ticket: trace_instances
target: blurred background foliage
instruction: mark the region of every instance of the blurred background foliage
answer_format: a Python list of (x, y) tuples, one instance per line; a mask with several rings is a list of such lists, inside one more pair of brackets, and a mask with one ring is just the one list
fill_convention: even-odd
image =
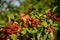
[[(30, 6), (28, 5), (32, 5), (35, 10), (36, 11), (40, 13), (44, 13), (45, 11), (46, 10), (50, 8), (53, 9), (53, 7), (58, 6), (55, 11), (55, 13), (58, 15), (56, 16), (60, 15), (60, 0), (0, 0), (0, 26), (5, 26), (8, 21), (8, 17), (11, 17), (12, 19), (19, 20), (19, 13), (22, 12), (29, 13), (28, 7)], [(14, 19), (14, 17), (15, 17), (15, 18)]]

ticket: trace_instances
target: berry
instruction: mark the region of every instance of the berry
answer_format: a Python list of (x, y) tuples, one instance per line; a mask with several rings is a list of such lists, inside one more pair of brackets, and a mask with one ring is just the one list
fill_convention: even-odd
[(18, 32), (17, 30), (12, 32), (15, 34), (19, 33)]
[(17, 24), (16, 23), (15, 28), (19, 28), (19, 26), (21, 25)]
[(34, 27), (35, 27), (35, 24), (32, 23), (31, 26)]
[(50, 26), (50, 25), (46, 27), (48, 28), (52, 27)]
[(46, 28), (46, 32), (50, 32), (47, 30)]
[(20, 15), (20, 17), (23, 17), (25, 15), (24, 12), (21, 12)]
[(31, 21), (34, 21), (36, 19), (32, 18), (31, 17)]
[(49, 16), (51, 16), (51, 12), (49, 10), (48, 15)]
[(23, 17), (28, 20), (29, 18), (30, 20), (30, 16), (28, 14)]
[(6, 31), (9, 35), (11, 32), (11, 30), (6, 30)]
[(51, 26), (51, 29), (54, 29), (54, 26)]
[(59, 18), (58, 18), (55, 19), (58, 21), (60, 20)]
[(8, 24), (6, 27), (10, 29), (11, 27), (12, 26)]
[(50, 33), (53, 33), (53, 30), (50, 30)]
[(12, 21), (10, 21), (11, 26), (14, 22)]
[(5, 32), (7, 30), (3, 29), (2, 28), (2, 32)]
[(28, 26), (27, 24), (23, 24), (23, 25), (26, 29)]

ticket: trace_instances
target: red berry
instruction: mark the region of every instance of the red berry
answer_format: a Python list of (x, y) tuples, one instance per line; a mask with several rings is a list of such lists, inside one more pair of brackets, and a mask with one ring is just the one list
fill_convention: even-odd
[(59, 18), (58, 18), (55, 19), (58, 21), (60, 20)]
[(47, 30), (46, 28), (46, 32), (50, 32)]
[(14, 22), (12, 21), (10, 21), (11, 26)]
[(21, 25), (17, 24), (16, 23), (15, 28), (19, 28), (20, 26)]
[(48, 15), (49, 16), (51, 16), (51, 12), (49, 10)]
[(32, 18), (30, 19), (33, 21), (36, 19)]
[(20, 15), (20, 17), (23, 17), (25, 15), (24, 12), (21, 12)]
[(23, 25), (26, 29), (28, 26), (27, 24), (23, 24)]
[(6, 30), (6, 31), (9, 35), (11, 32), (11, 30)]
[(35, 23), (35, 21), (32, 21), (32, 23)]
[(31, 26), (34, 27), (35, 27), (35, 24), (32, 23)]
[(50, 33), (53, 33), (53, 30), (50, 30)]
[(54, 26), (51, 26), (52, 29), (54, 29)]
[(17, 30), (12, 32), (15, 34), (19, 33), (18, 32)]
[(5, 32), (7, 30), (3, 29), (2, 28), (2, 32)]
[(50, 26), (50, 25), (46, 27), (48, 28), (52, 27)]

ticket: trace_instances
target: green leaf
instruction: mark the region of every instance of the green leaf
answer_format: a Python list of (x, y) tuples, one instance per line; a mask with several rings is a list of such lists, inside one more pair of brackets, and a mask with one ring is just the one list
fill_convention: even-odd
[(48, 25), (46, 21), (43, 21), (42, 24), (43, 26), (47, 27), (47, 25)]
[(36, 30), (32, 30), (33, 35), (35, 32), (36, 34)]
[(13, 13), (9, 13), (8, 12), (7, 17), (11, 17), (9, 18), (14, 19), (14, 14)]
[(44, 35), (44, 40), (46, 40), (47, 36), (48, 35)]
[(55, 6), (53, 9), (53, 13), (55, 10), (58, 6)]
[(48, 38), (51, 38), (50, 34), (48, 34)]
[(59, 30), (59, 28), (58, 27), (54, 27), (55, 30)]
[(58, 26), (58, 24), (52, 24), (52, 26)]
[(37, 34), (37, 39), (39, 40), (41, 36), (41, 32)]
[(12, 34), (11, 37), (12, 40), (16, 40), (17, 37), (16, 34)]
[(50, 19), (49, 21), (52, 26), (53, 22), (53, 21)]

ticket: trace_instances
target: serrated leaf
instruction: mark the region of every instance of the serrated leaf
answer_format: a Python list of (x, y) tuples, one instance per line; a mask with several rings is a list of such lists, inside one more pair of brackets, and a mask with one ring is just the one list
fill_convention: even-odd
[(12, 40), (16, 40), (17, 37), (16, 34), (13, 34), (10, 36)]
[(10, 19), (14, 19), (14, 14), (13, 13), (9, 13), (8, 15), (7, 13), (7, 17), (12, 18)]

